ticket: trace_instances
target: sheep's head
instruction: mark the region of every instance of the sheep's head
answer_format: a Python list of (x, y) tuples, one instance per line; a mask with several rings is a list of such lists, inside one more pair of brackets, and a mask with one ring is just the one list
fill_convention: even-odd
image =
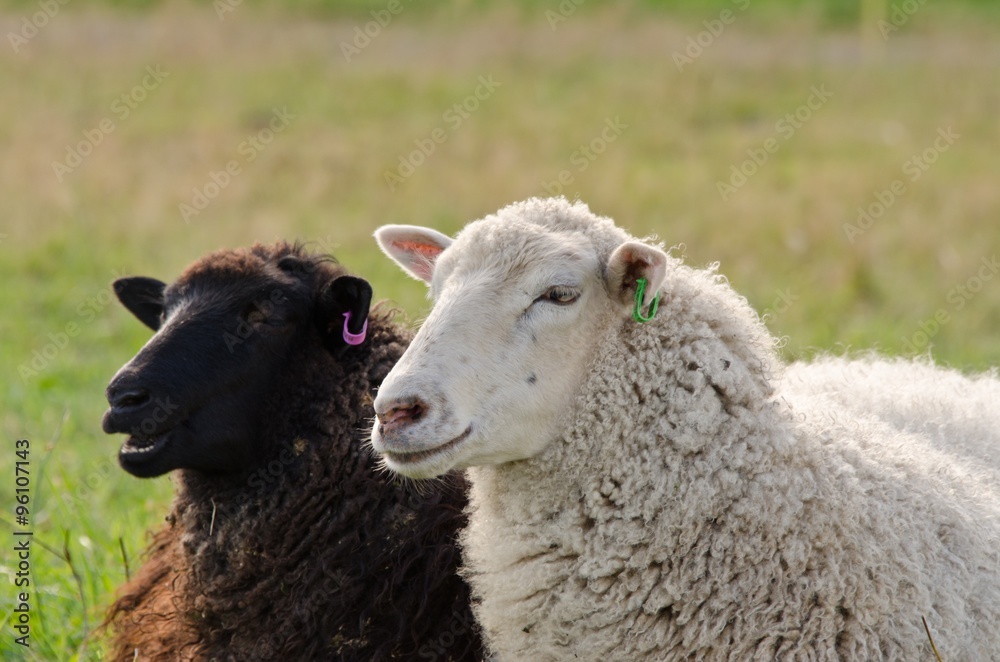
[(129, 433), (119, 453), (120, 465), (138, 477), (154, 477), (175, 469), (191, 469), (209, 473), (238, 473), (250, 469), (261, 455), (260, 414), (268, 397), (273, 398), (273, 381), (293, 346), (319, 338), (328, 351), (339, 353), (359, 339), (369, 312), (371, 288), (365, 280), (345, 275), (331, 261), (303, 254), (298, 246), (280, 245), (214, 253), (195, 263), (172, 285), (146, 277), (123, 278), (114, 283), (114, 291), (127, 309), (156, 333), (129, 363), (116, 373), (106, 390), (110, 408), (102, 419), (105, 433)]
[(558, 433), (559, 425), (577, 393), (603, 333), (631, 318), (639, 279), (647, 280), (643, 304), (647, 306), (664, 280), (667, 255), (658, 248), (633, 240), (606, 219), (595, 218), (584, 205), (555, 200), (527, 200), (467, 226), (454, 240), (433, 230), (411, 226), (383, 226), (374, 235), (382, 249), (408, 273), (428, 283), (434, 303), (430, 315), (380, 389), (374, 405), (378, 419), (372, 433), (372, 444), (391, 470), (416, 478), (429, 478), (457, 468), (514, 461), (537, 455)]

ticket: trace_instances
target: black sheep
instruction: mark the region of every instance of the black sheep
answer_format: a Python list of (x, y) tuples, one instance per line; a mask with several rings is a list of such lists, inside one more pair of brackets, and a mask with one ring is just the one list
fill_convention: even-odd
[(470, 610), (468, 589), (456, 573), (460, 559), (454, 538), (464, 524), (465, 484), (456, 475), (446, 489), (421, 495), (381, 474), (363, 439), (373, 417), (372, 396), (411, 338), (381, 311), (369, 311), (371, 288), (366, 281), (348, 275), (330, 259), (307, 254), (300, 245), (279, 244), (213, 253), (191, 265), (172, 286), (147, 277), (116, 280), (115, 291), (123, 305), (157, 333), (109, 383), (105, 432), (130, 434), (118, 456), (123, 469), (145, 478), (176, 470), (176, 496), (166, 525), (154, 536), (145, 564), (121, 590), (104, 623), (113, 630), (113, 659), (167, 660), (482, 660), (480, 637)]

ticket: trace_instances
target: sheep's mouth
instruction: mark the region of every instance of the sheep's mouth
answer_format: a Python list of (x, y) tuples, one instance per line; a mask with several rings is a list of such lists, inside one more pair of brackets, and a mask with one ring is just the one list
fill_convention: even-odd
[(130, 435), (121, 446), (119, 453), (119, 461), (123, 468), (130, 473), (136, 474), (137, 470), (142, 473), (140, 468), (153, 462), (169, 446), (172, 436), (173, 429), (151, 435)]
[(129, 455), (138, 455), (157, 452), (168, 442), (169, 431), (152, 436), (129, 436), (123, 444), (121, 448), (121, 453)]
[(403, 466), (413, 466), (424, 462), (442, 454), (459, 446), (472, 434), (473, 426), (470, 424), (462, 434), (444, 443), (433, 448), (410, 452), (400, 452), (383, 450), (384, 457), (395, 464)]

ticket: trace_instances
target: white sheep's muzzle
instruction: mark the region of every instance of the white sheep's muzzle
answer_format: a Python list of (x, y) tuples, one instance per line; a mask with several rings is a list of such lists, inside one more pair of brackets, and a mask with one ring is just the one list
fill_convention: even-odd
[(392, 380), (386, 380), (375, 402), (377, 420), (372, 433), (372, 448), (384, 458), (387, 468), (411, 478), (427, 478), (442, 474), (451, 469), (459, 458), (461, 447), (474, 432), (474, 425), (457, 420), (444, 396), (438, 392), (422, 389), (415, 389), (404, 396), (394, 389)]

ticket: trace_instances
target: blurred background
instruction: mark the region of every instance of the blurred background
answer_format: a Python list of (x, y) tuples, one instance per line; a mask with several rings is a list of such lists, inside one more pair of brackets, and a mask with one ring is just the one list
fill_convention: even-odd
[[(114, 456), (121, 441), (100, 432), (106, 382), (146, 342), (150, 333), (115, 301), (109, 283), (122, 275), (147, 275), (171, 282), (186, 265), (211, 250), (285, 238), (305, 240), (372, 282), (378, 298), (392, 300), (413, 326), (428, 309), (423, 284), (406, 279), (375, 247), (371, 232), (385, 222), (429, 225), (448, 233), (513, 201), (544, 194), (578, 198), (638, 236), (655, 235), (696, 267), (714, 263), (766, 318), (789, 360), (874, 348), (891, 355), (925, 355), (968, 372), (1000, 364), (1000, 245), (1000, 4), (989, 0), (633, 0), (462, 1), (421, 3), (404, 0), (216, 0), (211, 3), (78, 0), (0, 1), (0, 351), (3, 363), (3, 557), (3, 659), (103, 660), (101, 640), (90, 635), (115, 589), (140, 562), (147, 534), (167, 514), (172, 488), (169, 478), (142, 481), (122, 473)], [(31, 649), (14, 645), (14, 496), (16, 439), (31, 440)]]

